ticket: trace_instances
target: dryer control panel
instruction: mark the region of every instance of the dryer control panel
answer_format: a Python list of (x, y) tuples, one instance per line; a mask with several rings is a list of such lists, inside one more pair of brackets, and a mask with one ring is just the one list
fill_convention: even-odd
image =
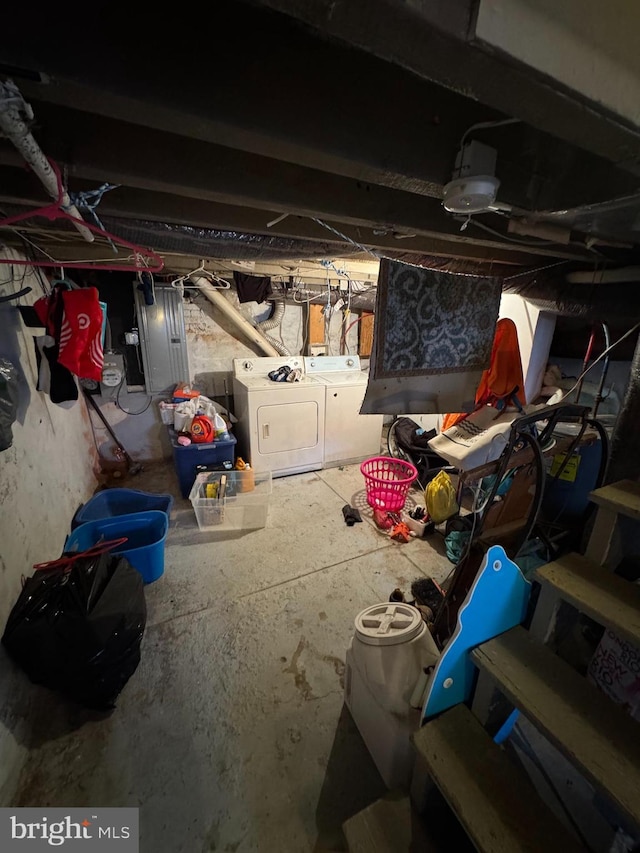
[(243, 358), (237, 358), (233, 360), (233, 373), (234, 377), (245, 377), (249, 376), (262, 377), (266, 377), (271, 371), (276, 370), (282, 366), (287, 365), (294, 369), (298, 368), (304, 371), (304, 366), (302, 358), (296, 356), (292, 356)]

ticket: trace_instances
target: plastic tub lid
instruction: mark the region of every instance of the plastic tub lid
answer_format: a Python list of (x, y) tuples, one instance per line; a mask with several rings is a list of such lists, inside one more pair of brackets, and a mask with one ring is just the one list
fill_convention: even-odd
[(367, 644), (374, 645), (394, 645), (410, 641), (421, 633), (425, 628), (421, 613), (416, 608), (403, 603), (386, 602), (373, 605), (360, 612), (355, 619), (355, 628), (358, 639)]

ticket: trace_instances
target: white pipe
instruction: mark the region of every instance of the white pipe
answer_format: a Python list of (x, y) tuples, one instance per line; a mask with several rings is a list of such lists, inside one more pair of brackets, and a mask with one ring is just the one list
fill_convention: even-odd
[(630, 282), (638, 282), (640, 279), (640, 267), (636, 266), (623, 267), (623, 268), (593, 271), (595, 270), (570, 273), (566, 275), (566, 280), (571, 283), (590, 284), (596, 284)]
[(263, 336), (225, 297), (217, 288), (211, 285), (208, 279), (203, 276), (194, 275), (189, 278), (200, 290), (207, 299), (216, 307), (255, 345), (259, 347), (265, 356), (277, 357), (279, 353)]
[[(11, 80), (0, 84), (0, 128), (15, 146), (40, 180), (50, 196), (57, 200), (59, 196), (58, 180), (54, 171), (20, 114), (20, 107), (25, 108), (29, 114), (32, 110), (24, 101), (17, 87)], [(83, 218), (63, 186), (61, 201), (61, 209), (76, 219)], [(87, 242), (93, 242), (95, 238), (90, 229), (80, 223), (72, 222), (74, 226)]]

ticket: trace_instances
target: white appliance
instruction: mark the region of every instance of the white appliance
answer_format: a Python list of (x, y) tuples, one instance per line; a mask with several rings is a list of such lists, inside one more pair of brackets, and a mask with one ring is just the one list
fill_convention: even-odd
[[(257, 473), (270, 471), (274, 477), (321, 469), (323, 460), (324, 444), (325, 386), (320, 380), (305, 375), (303, 359), (295, 357), (257, 357), (233, 360), (234, 374), (233, 385), (235, 414), (238, 420), (235, 428), (242, 447), (249, 457), (249, 462)], [(275, 382), (269, 379), (268, 373), (286, 364), (304, 371), (299, 382)]]
[(419, 727), (421, 712), (411, 707), (412, 695), (417, 684), (425, 685), (424, 668), (435, 666), (440, 654), (431, 635), (418, 610), (408, 604), (384, 602), (364, 609), (355, 619), (355, 632), (346, 654), (345, 701), (360, 733), (387, 787), (392, 788), (409, 785), (415, 754), (409, 737)]
[(361, 415), (360, 410), (364, 397), (367, 384), (367, 373), (362, 371), (359, 355), (327, 356), (308, 357), (304, 358), (306, 374), (320, 380), (325, 386), (324, 468), (353, 462), (380, 455), (381, 436), (383, 421), (383, 415)]

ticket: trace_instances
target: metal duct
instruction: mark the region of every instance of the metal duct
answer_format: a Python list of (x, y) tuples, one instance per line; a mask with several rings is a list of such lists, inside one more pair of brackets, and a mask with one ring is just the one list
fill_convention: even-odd
[(153, 246), (159, 251), (175, 252), (198, 257), (213, 257), (234, 260), (260, 260), (265, 261), (328, 257), (357, 255), (361, 253), (351, 245), (337, 241), (315, 241), (246, 233), (210, 228), (201, 228), (142, 220), (126, 219), (105, 216), (101, 219), (108, 230), (133, 242), (146, 246)]
[(578, 317), (591, 321), (600, 322), (626, 321), (630, 324), (635, 320), (640, 319), (640, 288), (638, 282), (625, 282), (602, 284), (577, 284), (568, 282), (563, 279), (515, 279), (503, 281), (503, 292), (518, 294), (528, 300), (541, 310), (556, 314)]
[[(306, 303), (313, 304), (321, 304), (325, 305), (327, 301), (327, 294), (326, 290), (316, 290), (308, 288), (295, 287), (295, 301), (290, 290), (288, 292), (285, 288), (281, 288), (277, 291), (279, 296), (296, 304)], [(356, 313), (365, 312), (371, 313), (375, 311), (376, 299), (376, 286), (372, 285), (365, 292), (352, 294), (351, 305), (351, 311)], [(332, 290), (330, 296), (330, 300), (332, 305), (339, 301), (345, 295)], [(272, 286), (277, 286), (272, 283)]]
[(292, 355), (289, 349), (285, 346), (283, 342), (268, 334), (269, 331), (280, 326), (285, 313), (285, 302), (282, 298), (279, 302), (271, 301), (273, 308), (272, 314), (268, 319), (257, 324), (256, 326), (263, 336), (281, 355), (286, 356)]

